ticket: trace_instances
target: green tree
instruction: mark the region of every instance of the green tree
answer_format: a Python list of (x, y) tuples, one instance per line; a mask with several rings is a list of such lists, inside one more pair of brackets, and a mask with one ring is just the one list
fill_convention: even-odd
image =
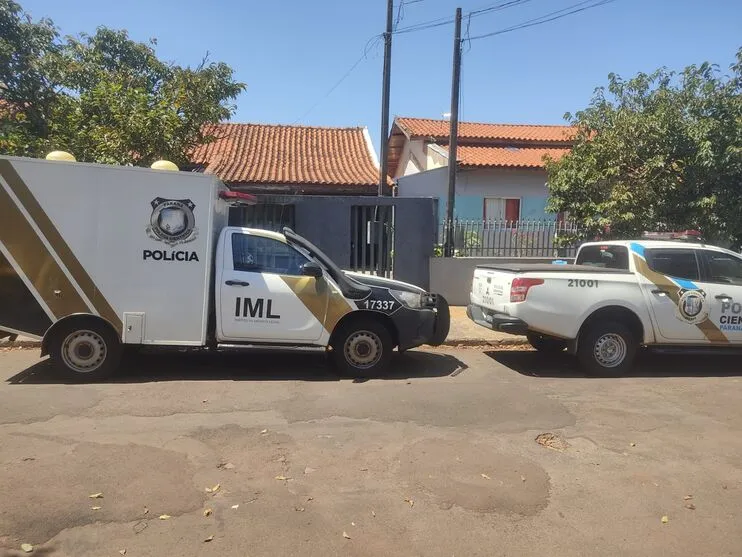
[(610, 73), (608, 88), (597, 88), (588, 109), (564, 117), (577, 128), (576, 144), (570, 153), (558, 161), (547, 161), (550, 194), (549, 211), (567, 213), (591, 236), (622, 238), (635, 237), (645, 231), (699, 229), (712, 241), (741, 243), (742, 239), (742, 52), (740, 48), (728, 75), (722, 75), (717, 67), (708, 63), (690, 66), (678, 74), (663, 68), (648, 75), (642, 73), (627, 81)]
[[(78, 160), (114, 164), (147, 165), (161, 157), (181, 165), (188, 163), (188, 154), (195, 146), (214, 139), (203, 134), (204, 125), (228, 119), (236, 109), (232, 102), (246, 86), (234, 80), (232, 68), (223, 63), (208, 62), (208, 56), (194, 69), (160, 61), (155, 52), (156, 41), (152, 40), (147, 44), (131, 40), (126, 31), (100, 27), (94, 34), (61, 40), (49, 19), (34, 24), (18, 5), (9, 0), (0, 0), (1, 19), (16, 36), (15, 48), (25, 48), (28, 54), (24, 56), (26, 66), (40, 69), (27, 77), (30, 84), (20, 87), (10, 80), (0, 94), (0, 101), (4, 99), (6, 110), (0, 110), (3, 128), (21, 129), (32, 139), (24, 149), (20, 138), (0, 144), (2, 152), (39, 156), (52, 149), (62, 149), (72, 152)], [(38, 125), (30, 126), (32, 109), (39, 105), (36, 98), (26, 93), (37, 89), (47, 92)], [(27, 45), (32, 31), (46, 40), (38, 38), (32, 46)], [(13, 107), (13, 115), (6, 108)]]
[(34, 23), (16, 2), (9, 0), (0, 0), (0, 152), (9, 154), (35, 156), (43, 146), (44, 141), (48, 134), (48, 121), (57, 96), (57, 84), (52, 76), (53, 61), (58, 54), (58, 32), (50, 20), (46, 18)]

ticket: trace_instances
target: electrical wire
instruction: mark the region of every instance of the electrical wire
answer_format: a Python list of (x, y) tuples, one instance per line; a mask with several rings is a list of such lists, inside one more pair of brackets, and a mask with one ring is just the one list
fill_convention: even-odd
[[(508, 0), (504, 2), (482, 6), (463, 15), (469, 17), (477, 17), (531, 2), (532, 0)], [(438, 27), (452, 24), (455, 18), (451, 17), (443, 17), (400, 28), (395, 30), (395, 34), (404, 34), (413, 32), (422, 31)], [(405, 0), (408, 5), (411, 0)]]
[(296, 125), (307, 117), (312, 112), (338, 88), (368, 56), (368, 53), (374, 45), (384, 37), (381, 35), (376, 35), (367, 42), (362, 54), (334, 85), (302, 115), (291, 124)]
[(522, 29), (539, 25), (553, 21), (572, 15), (591, 9), (599, 7), (617, 1), (615, 0), (583, 0), (583, 1), (559, 10), (545, 14), (537, 18), (525, 21), (510, 27), (472, 37), (467, 40), (472, 41), (503, 34)]

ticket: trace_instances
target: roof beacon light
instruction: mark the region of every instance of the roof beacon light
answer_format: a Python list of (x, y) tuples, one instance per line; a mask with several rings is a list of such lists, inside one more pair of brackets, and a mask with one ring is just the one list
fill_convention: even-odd
[(45, 159), (48, 160), (55, 161), (76, 162), (75, 157), (71, 153), (63, 151), (52, 151), (46, 155)]
[(645, 232), (642, 236), (643, 239), (652, 240), (664, 240), (677, 241), (698, 242), (702, 242), (703, 240), (701, 232), (696, 230), (684, 230), (686, 231), (664, 232)]
[(159, 160), (152, 163), (151, 168), (157, 170), (175, 171), (179, 171), (179, 167), (170, 161), (164, 160)]

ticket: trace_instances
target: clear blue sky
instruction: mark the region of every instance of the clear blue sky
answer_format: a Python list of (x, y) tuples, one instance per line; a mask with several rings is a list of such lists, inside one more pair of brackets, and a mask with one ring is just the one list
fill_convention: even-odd
[[(65, 35), (92, 32), (99, 25), (127, 29), (135, 40), (158, 39), (157, 55), (182, 65), (196, 65), (208, 50), (213, 60), (226, 61), (249, 87), (237, 100), (238, 110), (232, 121), (340, 126), (368, 126), (377, 149), (379, 145), (382, 47), (378, 44), (330, 96), (326, 93), (360, 57), (368, 40), (384, 30), (386, 0), (135, 0), (113, 2), (96, 0), (18, 0), (33, 17), (50, 16)], [(605, 83), (609, 71), (628, 76), (662, 66), (679, 69), (688, 64), (710, 61), (727, 68), (742, 40), (742, 0), (618, 0), (613, 3), (540, 26), (473, 42), (463, 58), (462, 119), (469, 121), (560, 124), (564, 113), (585, 107), (595, 87)], [(391, 114), (437, 118), (449, 111), (453, 25), (395, 36), (393, 46)], [(470, 36), (493, 31), (575, 4), (579, 0), (532, 0), (522, 5), (472, 19)], [(490, 0), (407, 0), (400, 27), (453, 15), (456, 5), (467, 11), (501, 2)]]

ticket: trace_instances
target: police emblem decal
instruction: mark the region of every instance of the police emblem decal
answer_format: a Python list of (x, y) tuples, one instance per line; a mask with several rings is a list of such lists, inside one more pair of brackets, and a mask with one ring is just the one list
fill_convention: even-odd
[(189, 199), (174, 200), (172, 199), (156, 198), (151, 202), (152, 210), (149, 225), (146, 229), (148, 236), (155, 240), (161, 241), (171, 246), (185, 243), (195, 240), (198, 234), (198, 230), (195, 226), (195, 218), (194, 214), (195, 204)]
[(687, 323), (692, 324), (700, 324), (708, 319), (708, 308), (706, 302), (706, 293), (702, 290), (687, 290), (681, 289), (678, 293), (679, 296), (677, 308), (677, 314), (678, 318)]

